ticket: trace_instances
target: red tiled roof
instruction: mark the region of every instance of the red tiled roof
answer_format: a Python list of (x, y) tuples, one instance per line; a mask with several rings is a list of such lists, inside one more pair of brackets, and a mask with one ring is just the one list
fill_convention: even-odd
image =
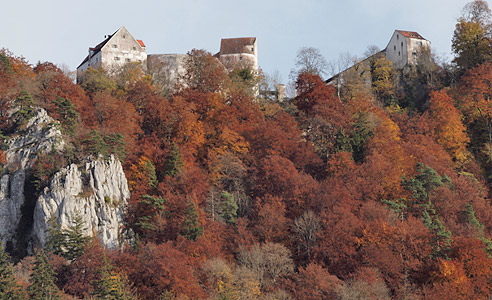
[(252, 45), (255, 43), (256, 39), (255, 37), (246, 37), (242, 38), (235, 38), (221, 39), (220, 55), (227, 54), (246, 53), (253, 54), (253, 52), (249, 47), (245, 47), (248, 46)]
[(422, 39), (425, 40), (420, 34), (416, 32), (408, 31), (397, 30), (399, 33), (408, 38)]
[(143, 41), (141, 40), (136, 40), (140, 45), (142, 47), (146, 47)]

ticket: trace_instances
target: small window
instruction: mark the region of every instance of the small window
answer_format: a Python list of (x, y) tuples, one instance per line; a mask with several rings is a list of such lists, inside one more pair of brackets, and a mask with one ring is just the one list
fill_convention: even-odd
[(117, 48), (117, 45), (115, 44), (113, 44), (113, 48)]
[(120, 59), (117, 55), (115, 58), (116, 61), (119, 61)]
[(399, 57), (401, 54), (400, 50), (398, 53)]
[(126, 58), (126, 62), (130, 62), (130, 59), (128, 58)]
[(254, 48), (251, 48), (251, 51), (254, 52)]
[(136, 47), (133, 47), (133, 50), (136, 50)]
[(422, 42), (419, 42), (419, 45), (422, 46)]
[(239, 59), (242, 60), (243, 59), (240, 55)]
[(403, 47), (403, 42), (401, 42), (401, 47)]
[(138, 60), (140, 64), (142, 61), (142, 60)]
[(121, 37), (124, 39), (127, 37), (124, 35)]
[(396, 51), (396, 44), (394, 47), (394, 51)]
[(98, 58), (96, 58), (96, 62), (98, 62)]
[(399, 35), (397, 33), (397, 39), (399, 39)]

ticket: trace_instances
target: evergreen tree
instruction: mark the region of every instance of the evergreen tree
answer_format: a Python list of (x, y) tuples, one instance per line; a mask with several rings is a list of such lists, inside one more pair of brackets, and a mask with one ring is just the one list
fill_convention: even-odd
[(67, 229), (62, 229), (55, 216), (51, 217), (48, 222), (49, 225), (48, 230), (48, 240), (45, 246), (46, 250), (62, 256), (69, 260), (73, 260), (82, 255), (89, 238), (83, 234), (85, 230), (82, 218), (80, 214), (77, 211), (75, 215), (74, 225), (69, 226)]
[(75, 128), (78, 122), (79, 115), (71, 101), (68, 99), (59, 97), (52, 102), (56, 105), (56, 110), (59, 115), (63, 130), (68, 134), (73, 136), (75, 132)]
[(235, 201), (233, 195), (227, 192), (223, 191), (221, 194), (221, 216), (226, 223), (231, 224), (235, 224), (237, 215), (238, 206)]
[(0, 247), (0, 300), (22, 300), (27, 298), (27, 296), (22, 288), (17, 282), (16, 278), (14, 276), (12, 264), (9, 262), (10, 258), (8, 254), (4, 251), (3, 247)]
[(447, 230), (440, 220), (439, 216), (436, 214), (434, 209), (430, 208), (423, 211), (423, 215), (422, 220), (424, 224), (432, 235), (432, 239), (431, 244), (433, 248), (433, 252), (432, 256), (437, 257), (448, 258), (447, 254), (450, 249), (452, 240), (451, 237), (451, 231)]
[(203, 226), (201, 226), (198, 220), (198, 215), (194, 203), (190, 200), (184, 215), (185, 219), (181, 225), (181, 229), (180, 234), (190, 240), (196, 241), (203, 233)]
[(171, 146), (171, 148), (164, 165), (164, 170), (163, 175), (167, 175), (172, 177), (179, 173), (179, 172), (183, 170), (184, 166), (184, 163), (182, 157), (181, 152), (178, 146), (173, 142)]
[(31, 284), (28, 288), (28, 293), (31, 299), (44, 300), (49, 300), (60, 299), (59, 290), (55, 284), (56, 276), (55, 278), (55, 273), (52, 268), (48, 261), (48, 258), (45, 251), (41, 249), (36, 256), (35, 265), (32, 273), (30, 279)]
[(18, 108), (18, 109), (12, 116), (13, 119), (16, 126), (20, 126), (24, 124), (28, 120), (34, 116), (33, 106), (34, 104), (32, 97), (27, 91), (23, 90), (22, 90), (19, 95), (15, 100), (15, 104)]
[(89, 238), (82, 233), (86, 230), (85, 229), (81, 215), (77, 211), (75, 215), (74, 225), (68, 227), (68, 229), (63, 233), (66, 237), (66, 241), (65, 246), (66, 251), (64, 257), (70, 260), (74, 260), (83, 254), (84, 250)]
[(129, 300), (133, 299), (132, 294), (128, 287), (128, 283), (125, 277), (113, 270), (113, 267), (109, 263), (105, 257), (104, 260), (104, 264), (100, 272), (100, 279), (94, 283), (95, 287), (93, 294), (97, 299), (118, 300)]
[(88, 134), (87, 138), (82, 141), (83, 146), (84, 144), (85, 151), (86, 151), (91, 155), (97, 156), (99, 154), (105, 157), (109, 155), (108, 150), (107, 144), (105, 142), (103, 138), (97, 130), (93, 130)]
[(46, 251), (51, 252), (58, 255), (64, 255), (63, 246), (66, 241), (66, 236), (62, 230), (61, 225), (57, 222), (57, 218), (55, 214), (50, 217), (48, 221), (47, 237), (47, 241), (45, 245)]

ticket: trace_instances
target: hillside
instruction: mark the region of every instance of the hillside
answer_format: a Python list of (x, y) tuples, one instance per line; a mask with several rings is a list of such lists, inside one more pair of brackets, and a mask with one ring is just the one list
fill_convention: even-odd
[(373, 56), (363, 72), (347, 73), (341, 86), (327, 85), (318, 74), (298, 71), (295, 98), (281, 102), (259, 96), (255, 88), (264, 79), (247, 68), (227, 72), (209, 52), (194, 49), (187, 54), (185, 76), (173, 92), (163, 89), (136, 65), (128, 65), (115, 74), (89, 68), (78, 85), (52, 63), (46, 62), (33, 65), (5, 49), (0, 52), (0, 234), (5, 251), (0, 251), (0, 298), (8, 294), (14, 299), (39, 299), (46, 296), (63, 299), (331, 299), (488, 299), (492, 293), (492, 98), (492, 51), (490, 40), (490, 11), (484, 1), (477, 0), (464, 8), (485, 5), (458, 20), (452, 46), (456, 55), (452, 65), (438, 65), (430, 52), (421, 52), (416, 63), (397, 70), (385, 57)]

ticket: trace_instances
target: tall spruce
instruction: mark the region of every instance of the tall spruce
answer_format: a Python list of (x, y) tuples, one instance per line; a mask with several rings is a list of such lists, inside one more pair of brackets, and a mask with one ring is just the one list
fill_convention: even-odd
[(30, 279), (31, 284), (28, 288), (28, 293), (31, 299), (44, 300), (53, 300), (60, 299), (59, 290), (55, 283), (56, 278), (55, 273), (52, 268), (48, 260), (47, 254), (43, 249), (37, 253), (34, 267)]
[(180, 234), (190, 240), (196, 241), (203, 233), (203, 226), (199, 223), (198, 216), (194, 203), (190, 200), (188, 206), (186, 209), (184, 215), (185, 219), (181, 225), (181, 229)]
[(27, 298), (26, 294), (22, 287), (18, 284), (16, 279), (14, 275), (13, 268), (9, 255), (4, 251), (3, 247), (0, 246), (0, 300), (22, 300)]
[(134, 299), (125, 277), (115, 271), (108, 261), (106, 257), (104, 259), (104, 264), (100, 271), (100, 279), (94, 282), (95, 288), (94, 292), (91, 294), (98, 299), (113, 300), (129, 300)]

